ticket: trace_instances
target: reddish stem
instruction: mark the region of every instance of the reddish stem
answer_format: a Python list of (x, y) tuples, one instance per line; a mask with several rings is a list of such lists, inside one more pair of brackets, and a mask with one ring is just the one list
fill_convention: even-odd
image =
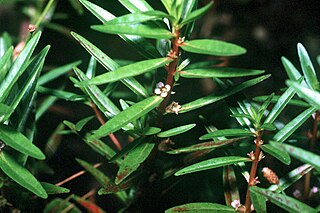
[[(176, 29), (174, 33), (175, 33), (175, 36), (172, 40), (172, 52), (174, 57), (172, 57), (173, 59), (173, 61), (169, 63), (167, 70), (167, 75), (166, 84), (170, 85), (172, 89), (174, 82), (174, 76), (176, 72), (176, 67), (177, 69), (180, 53), (179, 43), (180, 29)], [(166, 107), (170, 98), (170, 92), (160, 105), (159, 110), (161, 113), (165, 111), (165, 107)]]
[[(95, 113), (97, 118), (102, 125), (106, 123), (105, 122), (100, 112), (97, 108), (95, 104), (91, 102), (91, 106)], [(116, 137), (113, 133), (111, 133), (108, 135), (111, 140), (117, 148), (118, 150), (122, 150), (122, 147), (120, 143)]]
[(249, 180), (247, 189), (245, 207), (245, 212), (247, 213), (251, 212), (251, 206), (250, 191), (250, 187), (256, 185), (256, 176), (259, 160), (260, 162), (260, 155), (261, 151), (260, 146), (262, 145), (261, 134), (259, 131), (257, 134), (257, 137), (255, 141), (256, 146), (255, 147), (254, 155), (254, 159), (252, 163)]

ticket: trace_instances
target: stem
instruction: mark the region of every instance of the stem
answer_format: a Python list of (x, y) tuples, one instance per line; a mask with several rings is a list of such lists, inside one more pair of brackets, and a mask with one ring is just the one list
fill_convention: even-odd
[[(167, 71), (168, 72), (166, 82), (166, 84), (170, 85), (172, 89), (174, 82), (174, 77), (180, 56), (179, 39), (180, 33), (180, 29), (175, 29), (177, 30), (174, 30), (175, 37), (171, 40), (172, 44), (172, 52), (175, 57), (172, 59), (174, 59), (173, 61), (169, 63)], [(164, 112), (170, 98), (170, 93), (168, 93), (167, 97), (162, 102), (159, 107), (160, 114)]]
[(50, 0), (47, 4), (40, 16), (38, 18), (35, 24), (36, 27), (40, 27), (39, 26), (43, 20), (45, 16), (49, 10), (54, 1), (55, 0)]
[(252, 163), (249, 180), (247, 189), (245, 207), (245, 212), (247, 213), (251, 212), (251, 206), (250, 191), (250, 187), (256, 185), (256, 181), (255, 179), (257, 171), (258, 164), (260, 160), (260, 155), (261, 151), (260, 147), (262, 144), (261, 136), (261, 132), (257, 132), (257, 137), (255, 141), (256, 147), (255, 145), (254, 159)]
[[(96, 115), (97, 118), (102, 125), (106, 123), (105, 122), (100, 112), (96, 106), (92, 101), (91, 103), (91, 107), (94, 111)], [(111, 133), (108, 135), (111, 140), (117, 148), (118, 150), (122, 150), (122, 147), (120, 143), (116, 137), (113, 133)]]
[[(317, 132), (318, 134), (318, 122), (320, 119), (320, 112), (318, 111), (316, 111), (313, 126), (312, 135), (310, 141), (310, 151), (313, 152), (315, 151), (315, 145), (318, 137)], [(304, 184), (303, 200), (305, 201), (308, 199), (310, 188), (311, 177), (311, 173), (310, 172), (305, 175)]]

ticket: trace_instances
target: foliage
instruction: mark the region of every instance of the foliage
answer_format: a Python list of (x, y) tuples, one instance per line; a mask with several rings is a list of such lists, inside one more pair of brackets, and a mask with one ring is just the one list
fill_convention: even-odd
[[(310, 182), (314, 179), (315, 186), (319, 184), (320, 158), (316, 150), (320, 117), (320, 102), (319, 83), (315, 69), (304, 46), (299, 43), (297, 47), (301, 66), (301, 73), (286, 57), (281, 60), (289, 79), (285, 82), (287, 86), (280, 95), (271, 94), (247, 100), (242, 93), (247, 88), (256, 88), (270, 76), (262, 70), (253, 68), (247, 69), (224, 66), (219, 60), (212, 62), (197, 61), (200, 55), (214, 57), (223, 61), (246, 53), (246, 49), (234, 43), (211, 39), (199, 39), (191, 36), (196, 22), (215, 5), (212, 1), (199, 9), (197, 0), (160, 0), (166, 11), (156, 10), (145, 0), (119, 1), (130, 13), (117, 17), (97, 4), (87, 0), (69, 0), (70, 4), (81, 15), (85, 8), (102, 23), (92, 25), (90, 29), (106, 34), (117, 35), (139, 53), (143, 59), (138, 61), (122, 61), (114, 59), (100, 48), (97, 41), (88, 41), (86, 33), (70, 32), (71, 38), (83, 47), (90, 62), (82, 67), (80, 60), (53, 68), (47, 73), (42, 72), (50, 46), (46, 46), (36, 53), (35, 49), (40, 39), (43, 27), (65, 32), (64, 26), (56, 26), (51, 22), (57, 2), (51, 0), (41, 5), (31, 21), (37, 28), (34, 32), (31, 28), (22, 44), (22, 51), (17, 52), (18, 46), (13, 47), (12, 37), (5, 32), (0, 39), (0, 160), (2, 197), (9, 200), (0, 206), (4, 210), (12, 210), (11, 206), (27, 210), (25, 198), (30, 199), (33, 195), (48, 200), (43, 212), (80, 212), (85, 209), (90, 212), (104, 212), (103, 208), (88, 198), (97, 193), (103, 199), (110, 199), (102, 195), (110, 194), (120, 204), (112, 210), (122, 212), (147, 212), (158, 207), (141, 207), (144, 199), (153, 199), (151, 205), (155, 205), (158, 201), (151, 195), (153, 187), (160, 183), (161, 196), (169, 196), (170, 190), (182, 181), (188, 183), (194, 177), (206, 184), (207, 190), (214, 195), (215, 199), (200, 200), (196, 197), (182, 202), (177, 199), (157, 210), (169, 212), (236, 212), (264, 212), (282, 209), (292, 212), (317, 212), (316, 207), (308, 202), (312, 194)], [(85, 160), (75, 159), (84, 170), (76, 175), (89, 172), (99, 185), (81, 197), (72, 192), (70, 196), (62, 197), (71, 190), (60, 186), (66, 182), (54, 184), (38, 181), (42, 171), (39, 165), (48, 166), (43, 160), (56, 154), (63, 136), (82, 141), (89, 149), (80, 151), (99, 155), (102, 163), (94, 165)], [(87, 116), (78, 116), (73, 120), (67, 118), (52, 132), (45, 145), (35, 144), (39, 120), (53, 105), (58, 99), (75, 106), (74, 112), (87, 107), (91, 109)], [(218, 87), (212, 94), (193, 96), (188, 84), (199, 84), (199, 79), (208, 79)], [(306, 178), (302, 201), (285, 194), (302, 177)], [(215, 171), (223, 183), (218, 190), (212, 188), (211, 170)], [(280, 117), (290, 106), (300, 110), (286, 122)], [(220, 120), (226, 120), (226, 126), (211, 121), (207, 116), (216, 113)], [(309, 119), (313, 118), (313, 130), (304, 135), (302, 125), (309, 125)], [(211, 110), (214, 103), (228, 110), (231, 118), (226, 113)], [(26, 189), (24, 194), (16, 195), (9, 193), (21, 186)], [(287, 175), (279, 169), (284, 164), (290, 169)], [(58, 198), (48, 198), (48, 194), (63, 194)], [(219, 197), (219, 190), (224, 193), (224, 204)], [(69, 78), (62, 83), (58, 80), (67, 74)], [(12, 196), (21, 196), (15, 201), (10, 200)], [(186, 191), (194, 193), (192, 187), (187, 187)], [(274, 159), (278, 166), (271, 165)], [(112, 169), (106, 173), (105, 167)], [(299, 163), (306, 163), (296, 168)], [(181, 91), (180, 86), (187, 89)]]

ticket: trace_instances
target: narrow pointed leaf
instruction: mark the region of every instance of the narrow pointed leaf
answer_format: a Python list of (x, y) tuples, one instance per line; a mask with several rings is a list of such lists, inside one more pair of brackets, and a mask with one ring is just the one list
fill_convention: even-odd
[(63, 136), (59, 133), (64, 130), (65, 126), (63, 123), (60, 123), (49, 137), (47, 140), (47, 142), (45, 144), (44, 152), (46, 156), (46, 160), (51, 159), (52, 156), (55, 155), (58, 149), (60, 144), (61, 144), (62, 137)]
[(114, 25), (106, 23), (103, 25), (95, 25), (91, 26), (92, 29), (100, 32), (114, 34), (124, 34), (135, 35), (140, 36), (145, 38), (162, 39), (171, 39), (174, 35), (169, 31), (163, 28), (159, 28), (152, 26), (151, 26), (144, 24), (128, 24)]
[(213, 3), (214, 2), (210, 2), (210, 3), (203, 7), (192, 12), (188, 15), (183, 20), (179, 25), (181, 27), (200, 18), (202, 16), (212, 7)]
[(269, 113), (267, 117), (264, 122), (265, 123), (273, 123), (281, 112), (282, 112), (285, 107), (289, 102), (291, 99), (295, 94), (295, 92), (293, 88), (291, 87), (289, 87), (279, 98), (278, 100), (272, 109)]
[(154, 70), (167, 64), (171, 61), (173, 61), (169, 58), (160, 58), (158, 59), (153, 59), (141, 61), (122, 67), (118, 68), (119, 69), (112, 71), (114, 72), (108, 72), (88, 80), (77, 83), (76, 85), (80, 86), (89, 85), (99, 85), (111, 82), (113, 82), (121, 80), (125, 78), (131, 77), (143, 74), (143, 73)]
[(276, 205), (288, 211), (289, 212), (293, 212), (298, 213), (305, 212), (316, 213), (316, 210), (309, 206), (303, 203), (302, 202), (288, 196), (282, 194), (278, 194), (273, 192), (266, 189), (263, 189), (256, 186), (252, 186), (251, 188), (250, 186), (250, 192), (252, 192), (264, 197)]
[(305, 175), (310, 172), (313, 168), (312, 166), (308, 164), (304, 164), (304, 165), (298, 167), (290, 172), (285, 176), (279, 179), (279, 185), (272, 185), (267, 189), (279, 193), (286, 189), (303, 177)]
[(0, 59), (0, 82), (2, 82), (7, 73), (7, 72), (9, 69), (11, 65), (11, 59), (13, 51), (13, 47), (10, 47), (4, 54)]
[(238, 163), (243, 162), (247, 162), (252, 161), (248, 158), (237, 156), (229, 156), (227, 157), (220, 157), (207, 160), (191, 165), (182, 169), (175, 173), (175, 176), (178, 176), (187, 174), (206, 170), (220, 167)]
[(267, 213), (266, 202), (268, 199), (262, 196), (258, 193), (257, 193), (253, 190), (250, 189), (250, 197), (255, 210), (258, 213)]
[(36, 121), (38, 121), (47, 110), (57, 101), (57, 98), (53, 96), (48, 96), (50, 97), (45, 98), (42, 102), (38, 107), (36, 111), (35, 120)]
[(230, 88), (224, 91), (220, 92), (204, 97), (183, 105), (179, 113), (182, 113), (190, 111), (207, 105), (218, 101), (232, 95), (245, 89), (256, 84), (261, 82), (270, 76), (271, 75), (267, 75), (246, 81)]
[(139, 12), (151, 11), (154, 9), (144, 0), (119, 0), (120, 3), (125, 7), (132, 13)]
[(148, 21), (155, 20), (160, 20), (166, 17), (166, 18), (170, 18), (171, 17), (167, 14), (161, 11), (148, 11), (144, 12), (138, 12), (130, 14), (125, 15), (120, 17), (115, 18), (105, 23), (109, 25), (128, 24), (136, 24)]
[[(81, 36), (73, 32), (71, 32), (72, 36), (93, 56), (95, 57), (98, 62), (108, 70), (112, 71), (118, 69), (120, 66), (114, 61), (99, 49), (87, 40)], [(144, 87), (135, 79), (131, 77), (132, 78), (127, 78), (120, 81), (123, 83), (131, 90), (136, 94), (141, 96), (143, 97), (147, 97), (148, 93)]]
[(290, 165), (291, 161), (291, 159), (289, 155), (286, 151), (283, 151), (283, 150), (269, 144), (265, 144), (261, 146), (261, 148), (263, 151), (268, 153), (279, 160), (283, 163), (287, 165)]
[(3, 81), (1, 82), (0, 87), (0, 91), (2, 91), (0, 97), (0, 102), (2, 102), (8, 95), (10, 91), (14, 84), (22, 74), (26, 68), (29, 60), (40, 38), (41, 34), (41, 32), (40, 31), (35, 34), (32, 37), (27, 43), (24, 48), (16, 59), (12, 66), (11, 67)]
[(188, 52), (218, 56), (232, 56), (241, 55), (245, 53), (246, 53), (246, 49), (243, 48), (235, 44), (230, 43), (222, 41), (216, 40), (202, 39), (197, 40), (185, 41), (181, 46), (182, 49)]
[(153, 135), (158, 133), (162, 130), (160, 128), (154, 127), (147, 127), (144, 129), (143, 130), (142, 134), (145, 135)]
[(303, 150), (305, 149), (300, 148), (287, 144), (283, 144), (275, 143), (275, 142), (271, 144), (287, 152), (293, 157), (305, 163), (312, 165), (316, 170), (320, 171), (320, 156), (313, 153), (309, 151)]
[(23, 167), (15, 161), (13, 157), (8, 154), (4, 151), (3, 150), (0, 154), (0, 166), (1, 170), (13, 180), (23, 187), (27, 189), (35, 194), (40, 197), (46, 199), (48, 196), (46, 192), (41, 185), (36, 179), (27, 169)]
[(254, 136), (254, 133), (249, 130), (243, 129), (226, 129), (222, 130), (218, 130), (213, 132), (208, 133), (204, 135), (199, 138), (201, 140), (205, 140), (214, 138), (224, 136), (224, 137), (237, 136)]
[(187, 78), (229, 78), (242, 77), (256, 75), (262, 74), (265, 71), (261, 70), (243, 69), (238, 68), (222, 67), (216, 67), (214, 68), (210, 68), (204, 69), (206, 68), (198, 69), (193, 69), (181, 71), (179, 72), (182, 77)]
[(166, 152), (166, 153), (171, 154), (176, 154), (193, 152), (202, 150), (213, 149), (220, 147), (225, 146), (238, 142), (247, 138), (248, 137), (240, 137), (238, 138), (228, 139), (224, 140), (207, 142), (201, 143), (187, 147), (180, 148), (178, 149), (174, 149)]
[(34, 145), (31, 141), (22, 134), (14, 129), (6, 125), (2, 124), (0, 124), (0, 139), (7, 145), (22, 153), (41, 160), (45, 159), (45, 156), (39, 148)]
[(48, 194), (59, 194), (68, 193), (71, 191), (68, 189), (63, 187), (57, 186), (56, 185), (44, 182), (40, 182), (40, 183), (44, 189), (47, 193)]
[(224, 195), (226, 203), (229, 206), (231, 206), (232, 201), (236, 200), (240, 200), (239, 190), (237, 184), (236, 176), (234, 170), (232, 166), (226, 166), (224, 167), (223, 168), (223, 181)]
[[(85, 143), (89, 145), (92, 149), (101, 155), (105, 157), (109, 160), (113, 157), (116, 153), (113, 149), (102, 141), (98, 139), (89, 139), (87, 138), (91, 136), (89, 134), (88, 137), (84, 139)], [(116, 160), (116, 161), (119, 165), (121, 162), (120, 160)]]
[[(288, 105), (292, 105), (302, 107), (310, 107), (310, 104), (307, 103), (301, 100), (299, 100), (291, 99), (288, 103)], [(259, 102), (263, 102), (269, 97), (267, 96), (257, 96), (259, 97), (254, 97), (253, 100)], [(281, 97), (282, 96), (276, 96), (276, 95), (272, 98), (271, 103), (277, 103)], [(283, 103), (284, 105), (284, 102), (282, 101), (278, 104), (282, 103), (281, 105), (281, 107)], [(273, 117), (275, 115), (273, 115), (270, 119), (270, 121), (271, 121)], [(285, 97), (287, 95), (286, 93)], [(285, 98), (284, 100), (286, 100)]]
[(209, 212), (222, 213), (226, 213), (231, 212), (229, 213), (233, 213), (236, 211), (231, 207), (226, 206), (219, 204), (211, 203), (207, 203), (201, 202), (203, 203), (190, 203), (174, 207), (171, 208), (166, 210), (165, 213), (185, 212)]
[(43, 94), (54, 96), (60, 99), (68, 101), (80, 101), (85, 100), (85, 97), (77, 94), (76, 93), (68, 92), (64, 90), (56, 89), (47, 88), (42, 86), (37, 86), (36, 91)]
[(293, 119), (287, 124), (275, 135), (274, 134), (273, 140), (278, 142), (281, 143), (284, 141), (294, 133), (307, 119), (311, 117), (311, 116), (316, 110), (316, 108), (312, 107), (311, 107), (304, 111)]
[(312, 89), (310, 89), (299, 84), (299, 83), (291, 81), (287, 81), (286, 83), (292, 87), (297, 92), (300, 97), (304, 99), (309, 103), (314, 106), (318, 108), (316, 109), (320, 109), (320, 93)]
[(133, 105), (125, 110), (121, 112), (116, 116), (111, 119), (103, 125), (97, 130), (94, 133), (91, 138), (100, 138), (105, 136), (120, 129), (121, 128), (131, 122), (146, 114), (155, 108), (162, 102), (163, 98), (159, 96), (152, 96), (150, 97), (145, 99)]
[(47, 83), (63, 75), (72, 70), (72, 68), (81, 64), (81, 61), (77, 61), (73, 62), (51, 70), (45, 74), (40, 77), (38, 81), (38, 85), (42, 85)]
[[(106, 97), (98, 87), (94, 85), (89, 85), (85, 87), (84, 88), (84, 89), (87, 94), (91, 99), (104, 114), (107, 118), (113, 117), (119, 113), (120, 113), (120, 111), (114, 103), (107, 97)], [(88, 79), (84, 73), (79, 69), (75, 67), (74, 70), (74, 71), (80, 80), (88, 80)]]
[(143, 138), (139, 138), (137, 139), (136, 139), (128, 144), (122, 149), (113, 156), (109, 161), (109, 162), (113, 162), (121, 158), (131, 151), (132, 150), (136, 148), (137, 146), (143, 142)]
[(87, 117), (83, 119), (82, 119), (78, 122), (76, 123), (75, 128), (77, 131), (81, 131), (84, 126), (90, 121), (94, 118), (96, 117), (94, 116), (91, 116)]
[[(286, 72), (287, 72), (287, 74), (290, 80), (294, 81), (298, 81), (302, 76), (295, 66), (286, 58), (285, 57), (281, 57), (281, 60)], [(307, 87), (307, 85), (304, 79), (303, 79), (301, 83), (302, 85)]]
[(144, 162), (147, 158), (153, 149), (155, 145), (154, 143), (144, 143), (140, 144), (131, 151), (128, 154), (122, 162), (121, 164), (114, 183), (118, 184), (120, 183), (126, 178), (140, 167), (140, 164)]
[(174, 136), (177, 135), (181, 134), (187, 131), (188, 131), (196, 126), (196, 124), (187, 124), (189, 125), (185, 125), (178, 127), (168, 130), (158, 133), (157, 136), (161, 138)]
[(306, 81), (310, 88), (315, 89), (313, 90), (319, 89), (319, 83), (316, 75), (315, 70), (307, 52), (303, 45), (300, 43), (299, 42), (297, 46), (298, 50), (298, 53), (302, 69)]
[[(120, 35), (118, 36), (131, 45), (142, 55), (147, 58), (156, 58), (161, 57), (160, 53), (157, 50), (152, 44), (143, 38), (139, 36), (138, 36), (119, 34)], [(95, 16), (103, 23), (105, 23), (117, 17), (102, 8), (86, 0), (80, 0), (81, 3)], [(145, 11), (149, 10), (153, 10), (152, 9), (145, 1), (141, 0), (124, 0), (120, 3), (124, 4), (129, 1), (130, 6), (126, 4), (128, 8), (133, 9), (133, 7), (137, 7), (138, 9), (137, 10)], [(134, 11), (137, 12), (139, 11)]]

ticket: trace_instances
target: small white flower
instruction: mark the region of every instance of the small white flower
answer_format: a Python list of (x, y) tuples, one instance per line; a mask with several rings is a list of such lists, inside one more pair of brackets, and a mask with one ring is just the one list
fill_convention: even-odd
[(238, 209), (241, 205), (240, 200), (235, 200), (231, 202), (231, 206), (235, 209)]
[(155, 94), (159, 95), (164, 98), (167, 97), (167, 96), (171, 89), (171, 86), (167, 84), (165, 86), (164, 83), (160, 82), (157, 84), (157, 88), (154, 91)]

